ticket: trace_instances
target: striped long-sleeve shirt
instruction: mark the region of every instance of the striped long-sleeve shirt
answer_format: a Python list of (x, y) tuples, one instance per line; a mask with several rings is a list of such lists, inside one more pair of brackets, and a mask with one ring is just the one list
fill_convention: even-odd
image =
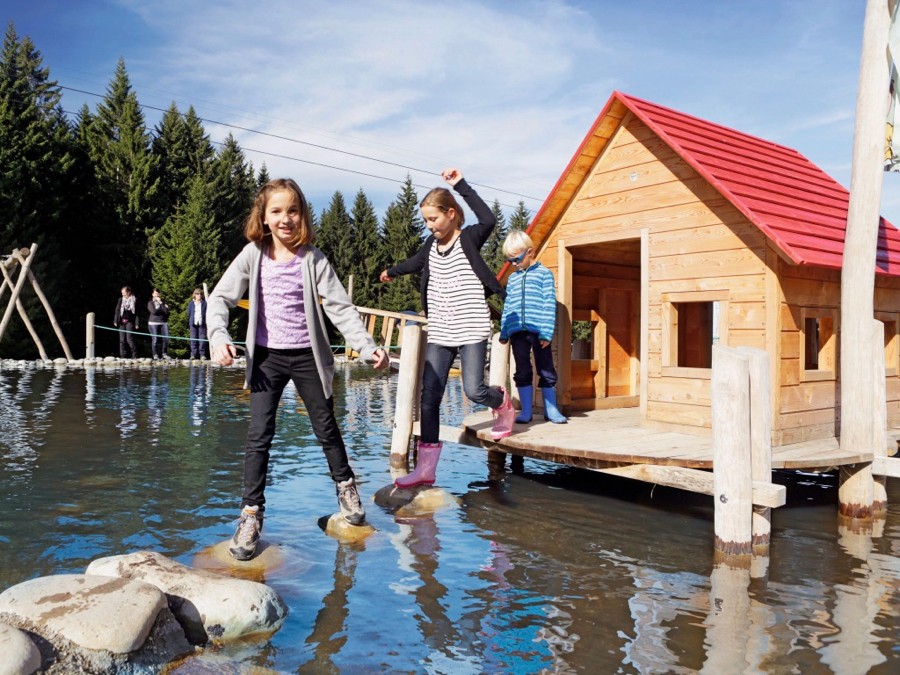
[(501, 322), (500, 338), (505, 340), (515, 333), (523, 330), (536, 333), (541, 340), (551, 341), (555, 330), (556, 314), (556, 294), (553, 274), (545, 267), (539, 263), (534, 263), (524, 270), (517, 270), (510, 275), (506, 288), (506, 295)]

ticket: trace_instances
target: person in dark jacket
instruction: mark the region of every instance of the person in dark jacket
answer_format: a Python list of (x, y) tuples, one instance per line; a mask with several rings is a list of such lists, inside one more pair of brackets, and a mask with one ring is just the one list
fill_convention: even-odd
[(431, 234), (418, 252), (408, 259), (382, 272), (379, 279), (387, 283), (399, 275), (422, 272), (422, 303), (428, 319), (428, 336), (422, 383), (421, 412), (421, 433), (418, 445), (418, 459), (415, 471), (394, 481), (401, 488), (433, 483), (442, 445), (439, 439), (439, 410), (452, 363), (459, 354), (465, 394), (472, 402), (490, 407), (494, 413), (492, 436), (496, 441), (511, 434), (515, 413), (505, 388), (487, 386), (484, 375), (488, 344), (492, 328), (489, 309), (486, 298), (495, 293), (503, 296), (503, 289), (479, 253), (497, 223), (493, 212), (468, 184), (459, 169), (451, 168), (442, 172), (442, 176), (466, 202), (479, 220), (476, 224), (463, 228), (465, 214), (450, 191), (445, 188), (432, 189), (420, 203), (422, 215)]
[(149, 316), (148, 319), (148, 327), (151, 334), (151, 349), (153, 360), (159, 359), (168, 358), (168, 319), (170, 311), (166, 303), (162, 301), (159, 289), (153, 288), (151, 300), (147, 304)]
[(137, 314), (138, 301), (130, 286), (123, 286), (121, 290), (121, 296), (117, 303), (113, 323), (114, 327), (120, 329), (119, 336), (119, 352), (121, 358), (137, 357), (134, 335), (134, 331), (139, 330), (139, 320)]
[(202, 290), (198, 288), (194, 290), (192, 299), (188, 302), (188, 319), (190, 334), (190, 350), (192, 359), (208, 359), (206, 310), (208, 302), (204, 299)]

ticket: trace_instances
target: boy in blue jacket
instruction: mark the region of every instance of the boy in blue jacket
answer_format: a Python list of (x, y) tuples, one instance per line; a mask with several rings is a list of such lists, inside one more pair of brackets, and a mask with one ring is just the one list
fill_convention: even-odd
[(555, 386), (557, 379), (550, 346), (555, 329), (556, 315), (556, 297), (554, 277), (548, 269), (533, 259), (534, 247), (531, 239), (524, 231), (512, 230), (502, 245), (507, 261), (516, 269), (508, 278), (504, 307), (501, 320), (500, 341), (511, 343), (516, 368), (513, 380), (518, 387), (522, 408), (515, 421), (522, 424), (532, 421), (533, 385), (532, 352), (539, 377), (538, 385), (542, 390), (545, 419), (557, 424), (567, 423), (567, 418), (561, 414), (556, 404)]

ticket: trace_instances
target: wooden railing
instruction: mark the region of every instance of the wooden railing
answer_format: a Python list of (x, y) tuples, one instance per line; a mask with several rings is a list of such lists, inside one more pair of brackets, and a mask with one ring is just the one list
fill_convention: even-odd
[[(427, 319), (423, 316), (416, 314), (388, 311), (379, 309), (363, 307), (357, 307), (361, 317), (366, 326), (368, 331), (377, 342), (388, 350), (389, 355), (398, 356), (395, 354), (391, 354), (391, 350), (395, 350), (402, 346), (403, 341), (404, 329), (407, 325), (427, 326)], [(354, 352), (348, 346), (346, 352), (348, 356), (355, 356)]]

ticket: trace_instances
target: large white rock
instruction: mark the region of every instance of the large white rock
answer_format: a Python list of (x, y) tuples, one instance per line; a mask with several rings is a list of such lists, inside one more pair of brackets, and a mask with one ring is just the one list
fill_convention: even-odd
[(322, 529), (331, 537), (344, 542), (356, 542), (363, 541), (376, 532), (375, 528), (366, 522), (359, 525), (352, 525), (347, 522), (340, 513), (335, 513), (329, 517), (320, 519), (319, 524)]
[(170, 609), (182, 625), (189, 639), (197, 645), (208, 641), (225, 641), (257, 633), (271, 633), (279, 629), (287, 614), (287, 606), (273, 589), (260, 583), (188, 567), (155, 552), (144, 551), (130, 554), (104, 558), (93, 561), (86, 570), (87, 575), (99, 574), (141, 580), (154, 585), (168, 596)]
[(4, 623), (0, 623), (0, 670), (0, 675), (30, 675), (40, 668), (42, 659), (39, 651), (26, 633)]
[(394, 515), (401, 517), (409, 517), (428, 514), (445, 508), (458, 506), (460, 499), (440, 488), (423, 485), (406, 488), (401, 488), (391, 484), (378, 490), (372, 499), (375, 503), (394, 512)]
[(47, 632), (56, 634), (81, 647), (92, 650), (103, 650), (116, 654), (124, 654), (135, 651), (143, 645), (161, 610), (167, 607), (166, 596), (156, 587), (147, 583), (109, 576), (57, 575), (29, 580), (12, 587), (0, 594), (0, 618), (14, 625), (31, 624), (45, 637)]

